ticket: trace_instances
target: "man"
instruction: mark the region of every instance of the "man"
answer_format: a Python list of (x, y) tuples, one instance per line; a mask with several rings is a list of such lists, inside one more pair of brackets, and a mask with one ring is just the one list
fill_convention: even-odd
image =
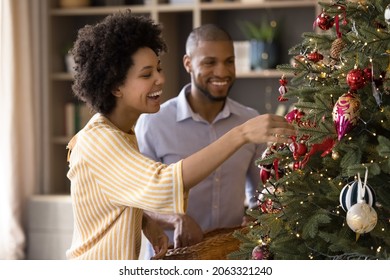
[[(175, 162), (203, 148), (220, 137), (232, 128), (259, 114), (255, 110), (244, 106), (227, 97), (235, 79), (235, 60), (233, 43), (232, 39), (228, 33), (215, 25), (207, 24), (193, 30), (188, 37), (186, 44), (186, 53), (183, 58), (184, 67), (191, 77), (191, 83), (183, 88), (178, 96), (162, 104), (160, 111), (155, 114), (143, 114), (139, 119), (135, 128), (141, 153), (155, 160), (168, 164)], [(259, 183), (259, 171), (254, 162), (261, 154), (261, 147), (249, 143), (242, 148), (195, 188), (189, 192), (187, 211), (185, 215), (160, 215), (149, 213), (166, 229), (172, 230), (167, 233), (175, 248), (193, 245), (201, 241), (204, 233), (219, 228), (226, 228), (239, 226), (246, 220), (244, 203), (246, 194), (251, 208), (256, 204), (255, 191)]]

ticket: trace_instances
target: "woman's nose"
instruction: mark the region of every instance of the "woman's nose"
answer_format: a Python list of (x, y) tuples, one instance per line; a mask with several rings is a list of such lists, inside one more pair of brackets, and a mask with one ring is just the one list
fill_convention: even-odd
[(160, 72), (158, 77), (156, 81), (156, 85), (161, 85), (165, 83), (165, 76), (163, 72)]

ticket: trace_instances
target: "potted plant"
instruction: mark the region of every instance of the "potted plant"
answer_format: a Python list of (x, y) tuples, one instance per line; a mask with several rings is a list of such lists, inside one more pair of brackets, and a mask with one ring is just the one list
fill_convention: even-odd
[(250, 21), (245, 21), (239, 22), (239, 27), (250, 42), (250, 52), (251, 70), (258, 70), (275, 68), (278, 62), (277, 60), (278, 54), (278, 46), (277, 41), (279, 33), (278, 23), (274, 20), (270, 21), (264, 18), (259, 25), (255, 23)]

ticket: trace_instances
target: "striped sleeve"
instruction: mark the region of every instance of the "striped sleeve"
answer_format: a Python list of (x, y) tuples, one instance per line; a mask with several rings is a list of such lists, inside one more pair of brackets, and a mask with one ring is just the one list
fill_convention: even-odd
[(183, 196), (182, 162), (168, 165), (156, 162), (144, 156), (139, 152), (134, 135), (126, 134), (112, 128), (103, 124), (99, 124), (95, 129), (91, 129), (82, 134), (78, 141), (79, 149), (94, 178), (96, 178), (96, 182), (111, 201), (115, 204), (129, 206), (151, 211), (162, 213), (184, 213)]

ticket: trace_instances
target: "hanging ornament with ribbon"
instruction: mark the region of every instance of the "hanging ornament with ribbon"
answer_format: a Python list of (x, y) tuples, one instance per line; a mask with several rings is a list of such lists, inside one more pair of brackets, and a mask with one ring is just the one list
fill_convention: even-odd
[(368, 233), (374, 229), (377, 223), (377, 218), (378, 220), (377, 214), (375, 210), (371, 205), (367, 204), (365, 199), (367, 187), (367, 183), (366, 183), (368, 171), (366, 168), (366, 172), (365, 181), (362, 185), (359, 172), (358, 175), (357, 196), (358, 200), (356, 204), (352, 205), (349, 209), (346, 216), (346, 220), (348, 225), (356, 234), (356, 240), (359, 238), (360, 234)]
[(316, 19), (313, 24), (313, 29), (317, 26), (321, 29), (323, 30), (327, 30), (331, 28), (334, 24), (334, 18), (328, 15), (323, 11)]
[(288, 82), (284, 75), (279, 80), (280, 85), (279, 90), (279, 94), (278, 101), (281, 102), (289, 100), (283, 96), (288, 92), (286, 91), (288, 91), (286, 86)]
[(359, 172), (358, 175), (358, 180), (347, 184), (344, 186), (340, 193), (339, 201), (342, 208), (346, 212), (362, 198), (366, 203), (372, 207), (375, 205), (376, 199), (376, 195), (374, 190), (371, 186), (367, 184), (368, 169), (366, 169), (365, 180), (364, 178), (364, 183), (362, 183)]
[(338, 137), (338, 141), (355, 126), (357, 122), (359, 115), (360, 103), (360, 99), (354, 93), (348, 92), (339, 97), (333, 108), (332, 116), (335, 124)]

